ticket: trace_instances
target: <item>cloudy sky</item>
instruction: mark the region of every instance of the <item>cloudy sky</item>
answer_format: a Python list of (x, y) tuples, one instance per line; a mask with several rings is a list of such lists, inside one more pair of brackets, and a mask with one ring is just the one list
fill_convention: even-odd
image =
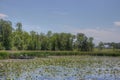
[(13, 26), (18, 22), (22, 22), (24, 30), (29, 31), (33, 30), (38, 32), (42, 32), (46, 33), (49, 29), (50, 30), (54, 32), (69, 32), (75, 34), (79, 32), (85, 33), (86, 35), (90, 37), (90, 36), (94, 37), (94, 41), (97, 42), (101, 41), (106, 42), (120, 42), (120, 0), (0, 0), (0, 18), (1, 18), (13, 21)]

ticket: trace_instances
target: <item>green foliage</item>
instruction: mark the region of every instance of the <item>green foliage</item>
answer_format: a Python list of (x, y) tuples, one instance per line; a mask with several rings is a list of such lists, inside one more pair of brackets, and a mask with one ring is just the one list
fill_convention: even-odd
[(9, 58), (16, 59), (31, 59), (35, 57), (47, 57), (48, 56), (47, 52), (40, 52), (30, 51), (28, 52), (21, 52), (9, 53)]
[(3, 50), (1, 49), (10, 50), (42, 50), (63, 51), (71, 51), (75, 49), (81, 51), (92, 51), (93, 49), (93, 38), (90, 38), (88, 41), (88, 37), (87, 37), (82, 33), (78, 33), (77, 35), (73, 35), (69, 33), (53, 33), (50, 31), (49, 30), (47, 34), (42, 33), (38, 34), (37, 32), (33, 31), (28, 32), (24, 31), (23, 31), (22, 27), (22, 23), (18, 22), (16, 25), (16, 29), (13, 29), (12, 27), (12, 23), (9, 21), (4, 20), (0, 20), (0, 49)]
[[(6, 50), (10, 50), (12, 45), (11, 43), (12, 39), (11, 37), (12, 33), (12, 23), (10, 21), (6, 21), (1, 19), (0, 22), (0, 43), (3, 43), (2, 44), (2, 45)], [(0, 45), (1, 45), (1, 44), (0, 44)]]
[(9, 57), (9, 53), (7, 52), (0, 52), (0, 59), (8, 59)]
[(115, 56), (120, 56), (120, 51), (108, 52), (110, 51), (106, 52), (106, 51), (101, 52), (95, 51), (97, 52), (87, 52), (73, 51), (23, 51), (21, 52), (0, 52), (0, 59), (9, 59), (7, 58), (14, 59), (31, 59), (37, 57), (41, 57), (56, 56), (70, 56), (75, 55), (73, 56), (82, 55), (97, 56), (112, 56), (117, 57)]
[[(94, 38), (92, 37), (88, 37), (84, 34), (82, 33), (78, 33), (75, 35), (74, 35), (70, 33), (63, 33), (65, 32), (59, 33), (52, 33), (52, 31), (48, 31), (46, 34), (41, 32), (42, 33), (38, 33), (34, 31), (27, 32), (22, 29), (22, 23), (18, 22), (15, 29), (12, 27), (12, 23), (11, 22), (6, 20), (0, 19), (0, 50), (33, 50), (50, 51), (86, 51), (84, 52), (89, 51), (93, 51), (94, 47), (94, 43), (93, 42)], [(120, 49), (120, 43), (116, 43), (112, 42), (113, 43), (107, 43), (113, 50), (118, 49)], [(102, 50), (104, 47), (104, 43), (102, 42), (100, 42), (98, 46), (99, 50)]]
[(104, 43), (103, 42), (99, 42), (98, 48), (100, 49), (98, 50), (102, 50), (104, 47)]

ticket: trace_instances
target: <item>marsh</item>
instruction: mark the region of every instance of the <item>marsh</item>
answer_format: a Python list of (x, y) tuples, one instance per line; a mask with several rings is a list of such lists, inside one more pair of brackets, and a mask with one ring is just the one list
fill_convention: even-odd
[(101, 56), (103, 57), (93, 56), (50, 56), (46, 58), (24, 59), (26, 60), (20, 59), (15, 59), (5, 60), (1, 60), (0, 63), (2, 64), (1, 68), (3, 72), (1, 73), (4, 73), (3, 77), (1, 75), (1, 78), (4, 78), (4, 77), (9, 80), (120, 80), (120, 57), (109, 57)]

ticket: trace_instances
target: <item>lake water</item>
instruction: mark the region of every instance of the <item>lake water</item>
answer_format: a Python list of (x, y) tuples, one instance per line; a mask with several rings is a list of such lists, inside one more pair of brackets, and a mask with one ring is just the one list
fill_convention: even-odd
[[(14, 80), (120, 80), (120, 58), (116, 58), (115, 57), (113, 58), (113, 57), (93, 57), (92, 58), (90, 57), (90, 60), (89, 57), (85, 57), (86, 58), (82, 57), (82, 59), (78, 57), (75, 59), (75, 57), (73, 59), (71, 59), (70, 58), (68, 59), (66, 57), (67, 61), (64, 63), (64, 61), (62, 63), (58, 61), (58, 62), (54, 63), (54, 65), (53, 64), (48, 64), (48, 65), (42, 64), (41, 65), (39, 64), (39, 66), (37, 65), (37, 67), (36, 68), (28, 71), (24, 71), (23, 73), (19, 74), (19, 76), (15, 75), (14, 72), (10, 72), (9, 77), (11, 80), (14, 79)], [(70, 60), (70, 62), (67, 64), (67, 61), (69, 61)], [(75, 60), (72, 63), (71, 60)], [(58, 59), (55, 59), (55, 60), (58, 60)], [(67, 65), (64, 65), (64, 64), (67, 64)], [(62, 59), (61, 57), (60, 59)], [(59, 62), (59, 64), (57, 64)], [(5, 77), (3, 79), (5, 79)], [(2, 80), (2, 78), (0, 80)], [(61, 64), (63, 64), (61, 65)], [(60, 64), (60, 65), (59, 64)]]

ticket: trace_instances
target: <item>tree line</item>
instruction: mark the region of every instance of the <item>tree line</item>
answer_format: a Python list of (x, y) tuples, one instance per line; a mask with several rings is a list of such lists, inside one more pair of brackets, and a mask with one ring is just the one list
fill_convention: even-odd
[(45, 35), (45, 33), (38, 33), (34, 31), (32, 31), (28, 32), (23, 30), (22, 27), (22, 23), (18, 22), (17, 24), (16, 22), (16, 28), (13, 28), (12, 23), (11, 21), (0, 19), (0, 50), (42, 50), (59, 51), (63, 51), (67, 50), (72, 51), (72, 50), (85, 51), (92, 51), (94, 46), (93, 41), (93, 37), (88, 37), (84, 34), (82, 33), (78, 33), (75, 35), (74, 35), (70, 33), (63, 33), (65, 32), (59, 33), (52, 33), (52, 31), (48, 31)]
[(97, 47), (99, 50), (106, 49), (104, 48), (108, 49), (112, 49), (115, 50), (116, 49), (120, 49), (120, 43), (110, 42), (102, 42), (100, 41)]

